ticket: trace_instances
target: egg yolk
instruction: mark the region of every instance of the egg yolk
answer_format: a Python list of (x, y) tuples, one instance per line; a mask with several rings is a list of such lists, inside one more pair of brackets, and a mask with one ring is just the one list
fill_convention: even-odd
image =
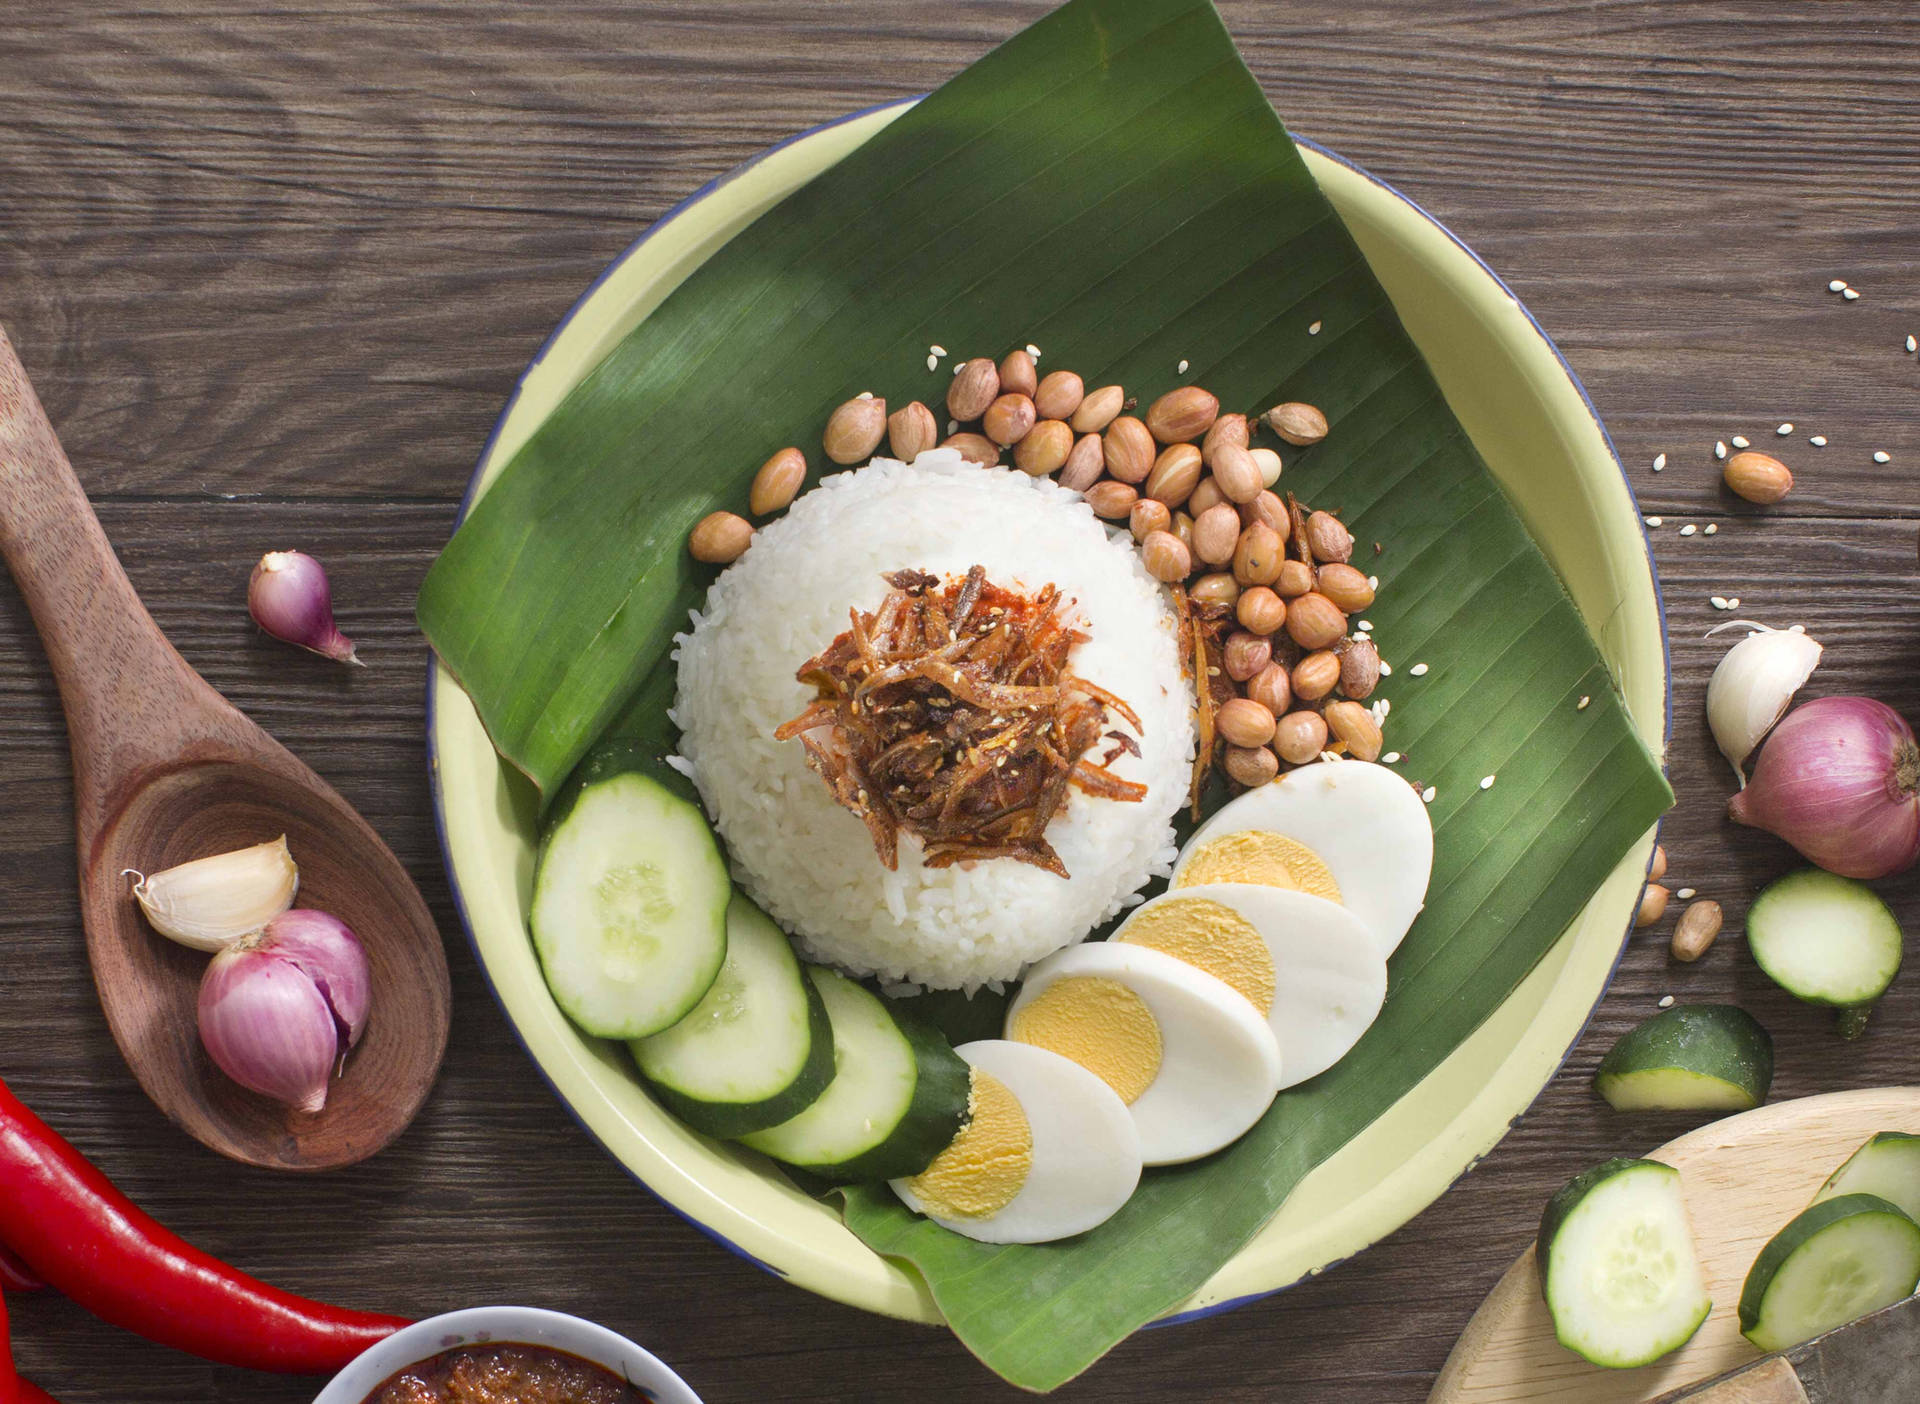
[(1008, 1031), (1012, 1039), (1056, 1052), (1099, 1076), (1130, 1106), (1158, 1078), (1163, 1052), (1161, 1029), (1144, 999), (1121, 982), (1103, 977), (1070, 976), (1052, 982), (1013, 1015)]
[(1338, 903), (1343, 900), (1337, 883), (1321, 858), (1310, 848), (1289, 837), (1273, 832), (1249, 830), (1219, 836), (1194, 851), (1176, 881), (1177, 888), (1215, 883), (1246, 883), (1294, 890)]
[(1116, 940), (1161, 950), (1235, 988), (1262, 1014), (1269, 1013), (1275, 996), (1277, 976), (1270, 949), (1258, 930), (1238, 912), (1212, 900), (1173, 898), (1146, 907), (1129, 920)]
[(1021, 1103), (1002, 1081), (976, 1068), (971, 1071), (968, 1120), (952, 1142), (918, 1175), (907, 1181), (910, 1189), (932, 1217), (947, 1219), (982, 1219), (1000, 1212), (1018, 1196), (1032, 1170), (1033, 1148), (1031, 1127)]

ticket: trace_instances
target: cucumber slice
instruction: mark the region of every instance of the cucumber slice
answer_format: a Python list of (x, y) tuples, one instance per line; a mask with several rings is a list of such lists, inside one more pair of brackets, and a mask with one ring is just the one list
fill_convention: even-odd
[(1773, 1072), (1772, 1037), (1749, 1013), (1732, 1005), (1676, 1005), (1651, 1017), (1623, 1035), (1603, 1058), (1593, 1079), (1596, 1092), (1617, 1110), (1746, 1110), (1765, 1100)]
[(954, 1139), (966, 1118), (970, 1072), (942, 1035), (919, 1021), (894, 1011), (881, 998), (834, 972), (809, 965), (805, 973), (816, 984), (830, 1020), (836, 1075), (814, 1103), (783, 1123), (738, 1138), (749, 1147), (836, 1184), (918, 1175)]
[(1881, 1132), (1872, 1137), (1832, 1174), (1815, 1196), (1815, 1203), (1847, 1194), (1868, 1193), (1890, 1202), (1920, 1223), (1920, 1135), (1901, 1132)]
[(582, 780), (560, 803), (544, 837), (535, 875), (530, 930), (550, 990), (564, 1013), (589, 1034), (626, 1039), (649, 1036), (678, 1022), (703, 997), (719, 972), (726, 950), (725, 914), (732, 888), (717, 841), (700, 807), (680, 786), (654, 772), (645, 757), (630, 745), (600, 750), (584, 764)]
[(1677, 1170), (1654, 1160), (1612, 1159), (1573, 1178), (1545, 1207), (1536, 1247), (1542, 1289), (1560, 1342), (1594, 1364), (1614, 1369), (1645, 1365), (1686, 1344), (1705, 1320), (1712, 1306), (1697, 1262)]
[(1920, 1281), (1920, 1226), (1892, 1203), (1872, 1194), (1853, 1193), (1819, 1201), (1794, 1218), (1761, 1251), (1746, 1280), (1738, 1307), (1742, 1333), (1763, 1352), (1781, 1352), (1852, 1320), (1912, 1295)]
[(1770, 884), (1755, 899), (1747, 916), (1747, 936), (1754, 958), (1766, 974), (1794, 996), (1811, 1003), (1847, 1007), (1870, 1004), (1886, 990), (1900, 967), (1903, 941), (1900, 926), (1887, 905), (1864, 883), (1812, 867), (1792, 872)]
[(785, 1122), (813, 1102), (835, 1076), (831, 1027), (824, 1004), (781, 929), (749, 900), (736, 894), (727, 910), (725, 959), (716, 981), (690, 1013), (666, 1030), (630, 1046), (644, 1079), (661, 1103), (695, 1129), (716, 1136), (737, 1136)]

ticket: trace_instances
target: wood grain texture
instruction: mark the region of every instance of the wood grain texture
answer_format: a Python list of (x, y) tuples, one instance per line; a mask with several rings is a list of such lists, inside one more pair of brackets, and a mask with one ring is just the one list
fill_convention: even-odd
[[(1755, 1363), (1762, 1354), (1739, 1333), (1738, 1305), (1747, 1271), (1769, 1238), (1809, 1204), (1830, 1172), (1878, 1130), (1920, 1131), (1920, 1088), (1909, 1086), (1855, 1091), (1777, 1102), (1710, 1124), (1646, 1153), (1678, 1170), (1712, 1311), (1691, 1340), (1661, 1361), (1635, 1369), (1609, 1370), (1589, 1364), (1558, 1344), (1543, 1296), (1535, 1250), (1530, 1246), (1504, 1275), (1470, 1320), (1436, 1382), (1430, 1404), (1636, 1404)], [(1780, 1404), (1794, 1395), (1729, 1389), (1699, 1404)]]
[[(9, 788), (0, 852), (9, 958), (0, 1007), (0, 1075), (168, 1225), (283, 1286), (410, 1313), (503, 1299), (581, 1311), (632, 1335), (673, 1363), (710, 1402), (1011, 1398), (949, 1338), (816, 1301), (718, 1249), (640, 1190), (570, 1122), (512, 1038), (463, 944), (440, 869), (424, 775), (421, 705), (425, 660), (410, 603), (514, 376), (597, 271), (676, 200), (774, 140), (847, 111), (931, 87), (1048, 7), (1043, 3), (388, 3), (298, 10), (274, 0), (43, 0), (0, 16), (0, 308), (133, 581), (187, 661), (341, 790), (394, 846), (449, 936), (456, 1020), (441, 1085), (408, 1135), (354, 1170), (296, 1182), (218, 1160), (168, 1126), (125, 1075), (86, 975), (72, 878), (70, 790), (58, 699), (18, 595), (0, 584), (0, 749)], [(1613, 1113), (1586, 1088), (1601, 1052), (1661, 997), (1740, 999), (1777, 1035), (1779, 1098), (1911, 1080), (1920, 977), (1903, 977), (1856, 1046), (1758, 975), (1739, 936), (1747, 900), (1791, 858), (1782, 844), (1724, 821), (1727, 782), (1701, 715), (1719, 593), (1767, 622), (1804, 622), (1829, 648), (1813, 691), (1870, 693), (1920, 716), (1920, 602), (1915, 596), (1920, 364), (1900, 343), (1919, 328), (1920, 16), (1901, 0), (1787, 8), (1762, 0), (1298, 0), (1222, 6), (1255, 72), (1289, 123), (1398, 185), (1486, 256), (1562, 345), (1608, 423), (1655, 530), (1675, 657), (1670, 878), (1726, 905), (1727, 933), (1697, 966), (1668, 962), (1669, 922), (1633, 939), (1612, 990), (1566, 1069), (1479, 1170), (1386, 1243), (1273, 1301), (1130, 1340), (1062, 1399), (1420, 1401), (1474, 1306), (1529, 1239), (1546, 1194), (1587, 1163), (1671, 1139), (1690, 1119)], [(297, 1404), (305, 1384), (218, 1370), (121, 1336), (54, 1298), (14, 1305), (21, 1363), (64, 1400)], [(295, 544), (328, 562), (343, 625), (372, 666), (350, 672), (259, 638), (244, 615), (245, 576), (261, 551)], [(1751, 509), (1720, 490), (1710, 447), (1737, 432), (1789, 460), (1799, 487), (1779, 509)], [(1881, 884), (1905, 922), (1920, 922), (1920, 878)], [(1835, 276), (1863, 291), (1852, 304), (1824, 291)]]

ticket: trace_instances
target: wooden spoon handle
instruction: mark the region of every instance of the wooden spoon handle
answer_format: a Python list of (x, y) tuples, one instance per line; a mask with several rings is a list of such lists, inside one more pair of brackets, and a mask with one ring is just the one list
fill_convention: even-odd
[(174, 754), (189, 722), (225, 705), (174, 650), (139, 600), (99, 523), (4, 330), (0, 327), (0, 548), (34, 619), (60, 689), (72, 746), (80, 833), (95, 833), (117, 784), (150, 761)]

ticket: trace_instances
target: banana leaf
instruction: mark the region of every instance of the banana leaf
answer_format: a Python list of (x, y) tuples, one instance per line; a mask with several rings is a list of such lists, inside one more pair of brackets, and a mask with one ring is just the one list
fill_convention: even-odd
[(630, 334), (535, 433), (476, 507), (429, 574), (418, 605), (422, 628), (477, 705), (498, 749), (550, 795), (588, 745), (606, 731), (665, 743), (671, 638), (710, 578), (684, 550), (692, 522), (719, 505), (739, 510), (752, 472), (774, 446), (799, 441), (820, 465), (816, 437), (830, 407), (861, 391), (940, 406), (948, 371), (922, 369), (930, 342), (969, 356), (1037, 342), (1044, 361), (1148, 397), (1187, 379), (1250, 411), (1285, 397), (1320, 405), (1337, 428), (1319, 447), (1288, 455), (1287, 482), (1305, 500), (1340, 508), (1384, 581), (1371, 617), (1392, 661), (1433, 660), (1434, 675), (1413, 688), (1390, 681), (1389, 741), (1437, 791), (1435, 880), (1427, 909), (1394, 959), (1383, 1017), (1340, 1066), (1282, 1097), (1253, 1133), (1209, 1161), (1149, 1173), (1130, 1205), (1101, 1228), (1063, 1244), (988, 1248), (913, 1218), (881, 1187), (846, 1194), (846, 1221), (874, 1249), (914, 1265), (960, 1338), (992, 1369), (1030, 1390), (1055, 1387), (1200, 1285), (1268, 1220), (1295, 1184), (1423, 1078), (1504, 1000), (1673, 797), (1636, 735), (1581, 619), (1449, 409), (1389, 302), (1205, 0), (1074, 0), (966, 71), (733, 239)]

